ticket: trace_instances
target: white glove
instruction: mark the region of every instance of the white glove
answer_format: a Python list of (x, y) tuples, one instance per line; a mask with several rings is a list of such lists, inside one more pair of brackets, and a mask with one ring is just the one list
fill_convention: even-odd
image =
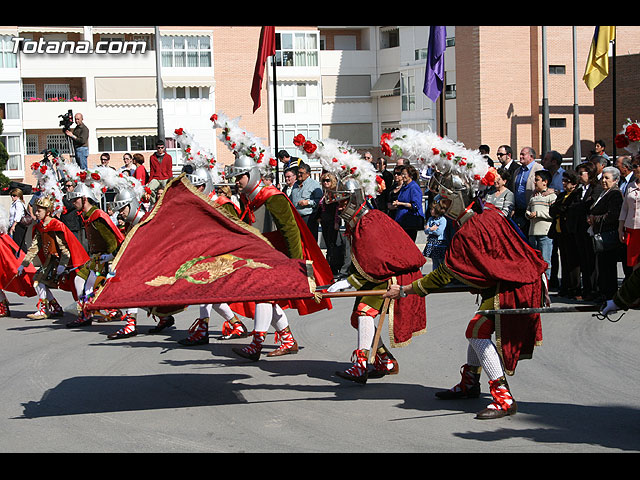
[(330, 286), (327, 290), (328, 293), (335, 292), (345, 290), (353, 287), (351, 285), (346, 279), (344, 279), (336, 282)]
[(614, 313), (621, 308), (612, 300), (607, 300), (605, 307), (602, 311), (602, 315), (606, 315), (610, 313)]
[(105, 263), (110, 261), (114, 259), (114, 255), (112, 254), (104, 254), (100, 256), (100, 261), (101, 263)]
[(57, 268), (57, 275), (61, 275), (65, 270), (65, 267), (61, 265), (60, 264)]
[(17, 270), (17, 273), (18, 275), (22, 275), (24, 272), (25, 267), (22, 265), (20, 265)]

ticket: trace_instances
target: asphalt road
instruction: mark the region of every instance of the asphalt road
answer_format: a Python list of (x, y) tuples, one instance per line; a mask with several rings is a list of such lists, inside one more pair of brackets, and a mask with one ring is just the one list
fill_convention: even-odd
[[(483, 395), (478, 399), (446, 402), (433, 397), (435, 392), (459, 382), (459, 368), (466, 360), (465, 327), (475, 308), (475, 296), (468, 293), (448, 293), (427, 297), (427, 332), (393, 353), (400, 363), (400, 374), (359, 385), (339, 379), (334, 372), (348, 367), (357, 336), (348, 321), (353, 299), (334, 299), (334, 309), (304, 317), (288, 315), (301, 351), (294, 355), (251, 362), (235, 355), (230, 349), (249, 340), (217, 341), (222, 320), (215, 316), (211, 322), (211, 344), (188, 348), (178, 343), (198, 313), (195, 306), (177, 316), (176, 327), (157, 335), (146, 334), (155, 321), (141, 314), (138, 337), (110, 342), (105, 336), (121, 327), (123, 323), (98, 323), (83, 329), (67, 329), (64, 325), (74, 317), (67, 314), (64, 319), (32, 321), (25, 316), (34, 311), (36, 300), (9, 294), (13, 317), (0, 319), (0, 452), (187, 452), (192, 453), (261, 452), (326, 453), (351, 452), (465, 452), (545, 453), (640, 452), (640, 352), (639, 311), (630, 311), (617, 323), (597, 320), (588, 313), (553, 314), (543, 317), (544, 341), (531, 360), (522, 361), (509, 381), (519, 408), (516, 416), (490, 421), (474, 420), (474, 414), (490, 402), (486, 375), (482, 377)], [(57, 292), (62, 305), (72, 304), (71, 294)], [(274, 346), (272, 333), (267, 337), (266, 352)]]

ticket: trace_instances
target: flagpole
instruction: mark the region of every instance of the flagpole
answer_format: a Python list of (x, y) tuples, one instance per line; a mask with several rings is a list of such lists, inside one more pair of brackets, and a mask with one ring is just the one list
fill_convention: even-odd
[(548, 70), (547, 65), (547, 52), (546, 31), (546, 27), (542, 25), (542, 41), (543, 85), (543, 91), (542, 108), (543, 112), (542, 127), (542, 145), (540, 158), (544, 158), (544, 156), (550, 149), (550, 137), (549, 114), (547, 79)]
[(612, 51), (612, 140), (611, 144), (613, 145), (613, 165), (615, 165), (617, 153), (615, 142), (615, 138), (617, 133), (616, 118), (616, 54), (617, 32), (617, 26), (616, 29), (616, 34), (613, 40)]
[(274, 124), (274, 153), (276, 157), (276, 169), (274, 182), (276, 186), (280, 184), (279, 169), (279, 162), (277, 157), (278, 151), (278, 125), (277, 102), (277, 88), (276, 59), (276, 55), (271, 56), (272, 66), (272, 75), (273, 79), (272, 83), (273, 91), (273, 102)]
[(574, 82), (574, 96), (573, 119), (573, 136), (574, 150), (573, 165), (575, 169), (581, 162), (581, 145), (580, 134), (579, 115), (578, 92), (577, 86), (578, 82), (577, 75), (577, 49), (576, 26), (572, 26), (573, 48), (573, 60)]

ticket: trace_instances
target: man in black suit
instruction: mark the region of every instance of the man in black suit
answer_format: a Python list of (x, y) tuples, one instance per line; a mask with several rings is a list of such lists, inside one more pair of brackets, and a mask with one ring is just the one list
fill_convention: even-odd
[(508, 145), (501, 145), (498, 149), (496, 154), (500, 163), (502, 167), (507, 169), (513, 178), (515, 171), (518, 167), (518, 163), (513, 161), (512, 154), (513, 153), (511, 147)]

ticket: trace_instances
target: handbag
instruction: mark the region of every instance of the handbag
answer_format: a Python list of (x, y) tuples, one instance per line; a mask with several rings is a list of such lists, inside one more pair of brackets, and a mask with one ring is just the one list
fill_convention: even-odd
[(408, 211), (400, 220), (400, 224), (403, 229), (414, 230), (424, 230), (425, 222), (425, 217), (419, 214), (414, 214)]
[(618, 231), (607, 231), (603, 232), (600, 232), (593, 235), (592, 240), (595, 253), (599, 253), (614, 250), (621, 246), (618, 235)]
[(24, 227), (28, 227), (34, 222), (34, 218), (27, 212), (25, 211), (24, 215), (18, 223), (22, 226)]

